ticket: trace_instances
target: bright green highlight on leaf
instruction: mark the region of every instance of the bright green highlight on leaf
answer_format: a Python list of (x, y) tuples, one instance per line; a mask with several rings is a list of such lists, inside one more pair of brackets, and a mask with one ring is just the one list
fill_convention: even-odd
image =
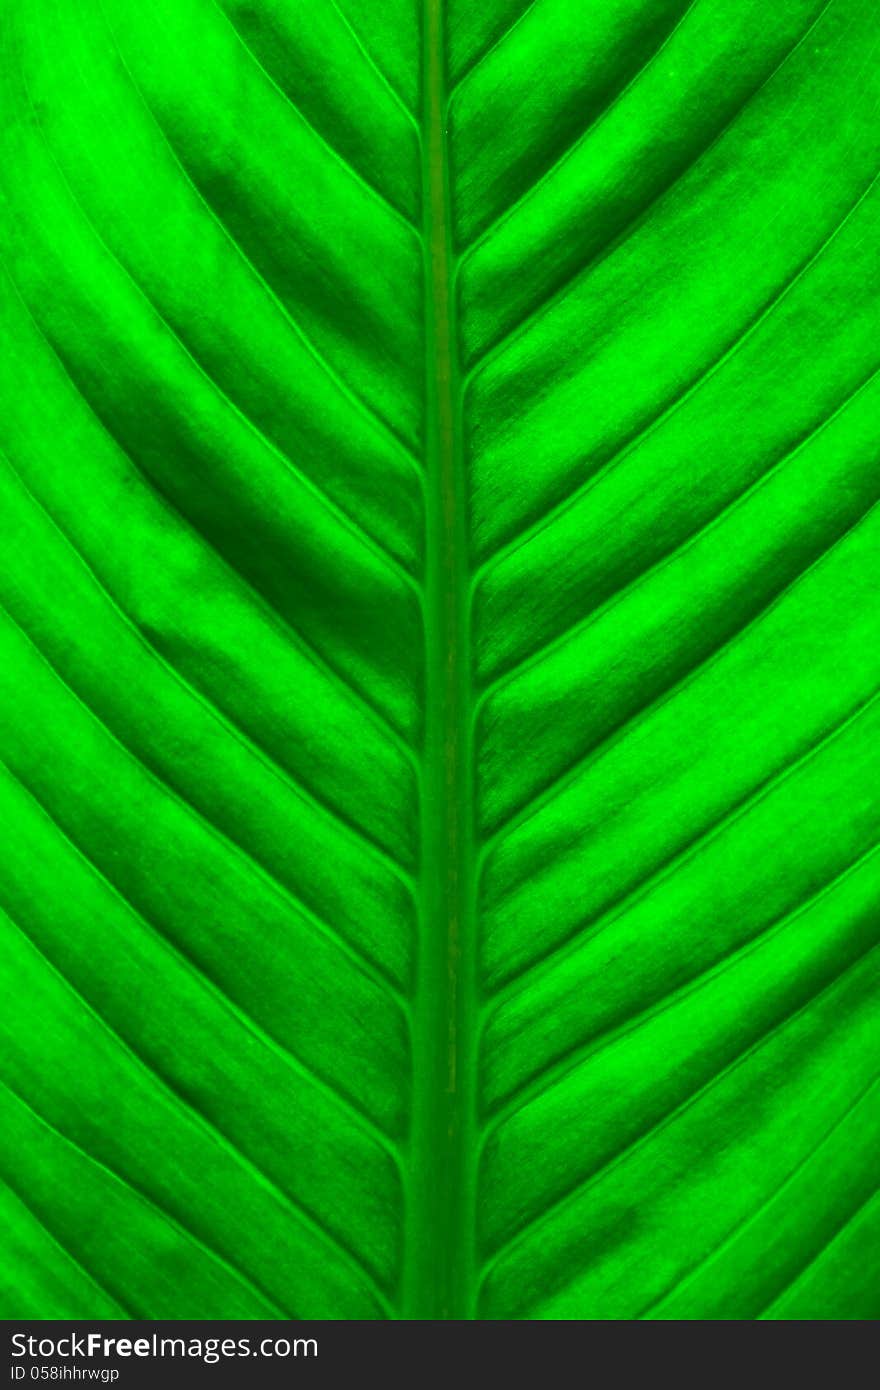
[(873, 1319), (880, 1316), (880, 510), (880, 18), (872, 0), (48, 0), (15, 0), (1, 17), (0, 564), (0, 962), (0, 1315), (8, 1318)]

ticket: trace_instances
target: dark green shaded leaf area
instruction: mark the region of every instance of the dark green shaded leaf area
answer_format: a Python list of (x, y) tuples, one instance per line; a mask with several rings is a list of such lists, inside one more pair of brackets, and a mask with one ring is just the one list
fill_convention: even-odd
[(880, 1317), (880, 186), (880, 14), (874, 0), (15, 0), (0, 19), (0, 506), (0, 917), (3, 1005), (0, 1015), (0, 1313), (3, 1317), (706, 1320), (862, 1320)]

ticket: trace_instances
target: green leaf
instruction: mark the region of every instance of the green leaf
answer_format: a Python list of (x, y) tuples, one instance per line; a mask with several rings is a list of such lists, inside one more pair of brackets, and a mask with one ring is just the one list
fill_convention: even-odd
[(0, 925), (5, 1006), (0, 1017), (0, 1313), (7, 1318), (870, 1319), (880, 1316), (878, 895), (880, 891), (880, 404), (878, 295), (880, 32), (869, 0), (151, 0), (20, 0), (1, 15), (0, 486), (4, 519), (0, 591)]

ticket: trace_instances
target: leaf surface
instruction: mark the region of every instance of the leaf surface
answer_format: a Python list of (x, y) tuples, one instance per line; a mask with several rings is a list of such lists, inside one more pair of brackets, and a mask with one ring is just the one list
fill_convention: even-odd
[(5, 524), (0, 571), (0, 925), (5, 1005), (0, 1021), (1, 1312), (9, 1318), (868, 1319), (878, 1316), (878, 892), (880, 888), (880, 331), (878, 300), (880, 29), (870, 0), (556, 0), (22, 0), (1, 18), (0, 490)]

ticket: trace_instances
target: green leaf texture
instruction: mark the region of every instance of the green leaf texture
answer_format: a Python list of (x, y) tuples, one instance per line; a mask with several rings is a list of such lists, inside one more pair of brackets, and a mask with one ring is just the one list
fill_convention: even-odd
[(0, 1016), (0, 1311), (5, 1317), (836, 1320), (880, 1317), (880, 766), (880, 187), (880, 18), (875, 0), (15, 0), (0, 20), (2, 254), (0, 692), (2, 1009)]

